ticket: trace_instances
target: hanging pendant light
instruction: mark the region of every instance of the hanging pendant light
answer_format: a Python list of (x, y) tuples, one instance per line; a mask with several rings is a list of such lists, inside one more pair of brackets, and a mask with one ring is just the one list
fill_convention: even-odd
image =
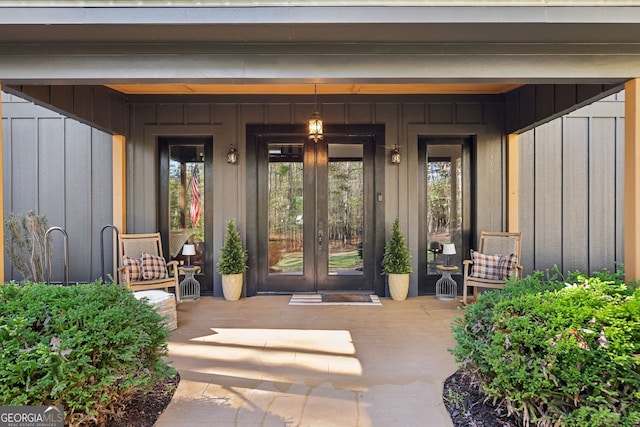
[(323, 139), (323, 122), (321, 117), (318, 111), (317, 96), (317, 87), (318, 86), (314, 85), (314, 89), (315, 109), (308, 121), (309, 126), (308, 129), (309, 135), (308, 139), (312, 139), (316, 142)]

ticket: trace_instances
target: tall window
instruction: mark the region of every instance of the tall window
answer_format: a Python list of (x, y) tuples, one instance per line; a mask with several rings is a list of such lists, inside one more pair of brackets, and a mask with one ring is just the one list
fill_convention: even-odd
[(443, 244), (452, 242), (456, 248), (456, 255), (451, 256), (451, 264), (461, 267), (462, 233), (463, 220), (462, 185), (462, 146), (457, 144), (448, 144), (446, 145), (427, 145), (427, 152), (426, 190), (427, 198), (426, 223), (427, 229), (428, 253), (428, 263), (431, 268), (438, 264), (444, 263), (449, 261), (445, 256), (441, 255)]
[[(204, 170), (204, 145), (170, 145), (169, 150), (169, 253), (171, 261), (176, 259), (185, 263), (189, 262), (193, 265), (201, 267), (203, 275), (205, 273), (204, 252), (205, 247), (204, 218), (205, 199)], [(185, 243), (195, 244), (196, 254), (187, 258), (182, 255), (182, 248)]]

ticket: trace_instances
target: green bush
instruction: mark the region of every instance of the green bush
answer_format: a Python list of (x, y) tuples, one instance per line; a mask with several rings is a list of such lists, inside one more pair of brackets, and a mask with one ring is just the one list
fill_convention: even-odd
[(407, 274), (412, 272), (411, 261), (411, 254), (408, 248), (405, 237), (400, 228), (399, 219), (395, 219), (392, 225), (392, 231), (390, 239), (386, 242), (382, 263), (383, 274)]
[(560, 275), (538, 272), (531, 276), (509, 283), (504, 290), (482, 293), (476, 303), (466, 308), (464, 316), (454, 321), (453, 332), (457, 344), (451, 351), (462, 368), (478, 381), (487, 395), (521, 417), (523, 425), (554, 426), (640, 426), (640, 292), (624, 285), (621, 274), (604, 271), (589, 277), (574, 272), (565, 281)]
[(153, 307), (137, 300), (130, 291), (122, 289), (116, 284), (98, 283), (68, 287), (28, 283), (21, 285), (13, 283), (0, 286), (0, 405), (61, 405), (65, 407), (66, 425), (103, 424), (106, 415), (119, 409), (136, 390), (148, 390), (159, 380), (175, 373), (161, 358), (167, 353), (166, 340), (169, 334), (162, 325), (160, 317)]
[(242, 273), (248, 269), (247, 262), (248, 257), (247, 252), (243, 249), (241, 237), (239, 232), (236, 228), (235, 219), (230, 219), (226, 224), (226, 230), (223, 245), (220, 252), (220, 257), (217, 263), (218, 273), (221, 274), (237, 274)]

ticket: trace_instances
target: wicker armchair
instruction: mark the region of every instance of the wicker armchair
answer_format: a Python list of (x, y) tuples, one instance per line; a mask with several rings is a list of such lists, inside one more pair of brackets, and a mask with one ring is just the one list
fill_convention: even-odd
[(175, 288), (176, 302), (180, 302), (178, 274), (178, 261), (166, 262), (163, 256), (162, 246), (160, 233), (151, 233), (147, 234), (119, 234), (119, 246), (122, 257), (122, 266), (118, 269), (121, 280), (128, 288), (134, 291), (157, 289), (163, 289), (168, 293), (171, 286)]
[[(520, 278), (522, 274), (521, 257), (521, 232), (492, 232), (482, 231), (480, 237), (477, 256), (482, 258), (483, 265), (477, 265), (474, 270), (474, 260), (463, 260), (463, 296), (462, 301), (466, 306), (469, 288), (474, 288), (474, 296), (477, 295), (477, 288), (503, 289), (507, 279), (515, 277)], [(489, 264), (497, 261), (496, 265)]]

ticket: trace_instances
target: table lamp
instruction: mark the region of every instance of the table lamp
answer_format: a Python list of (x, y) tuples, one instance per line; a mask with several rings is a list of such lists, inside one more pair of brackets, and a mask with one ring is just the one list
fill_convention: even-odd
[(187, 256), (188, 261), (187, 262), (187, 266), (191, 266), (190, 261), (190, 256), (195, 255), (196, 255), (195, 246), (194, 244), (185, 244), (183, 247), (182, 254), (183, 256)]
[(455, 245), (452, 243), (447, 243), (443, 245), (443, 252), (442, 250), (443, 255), (447, 255), (447, 266), (451, 266), (451, 256), (456, 254)]

